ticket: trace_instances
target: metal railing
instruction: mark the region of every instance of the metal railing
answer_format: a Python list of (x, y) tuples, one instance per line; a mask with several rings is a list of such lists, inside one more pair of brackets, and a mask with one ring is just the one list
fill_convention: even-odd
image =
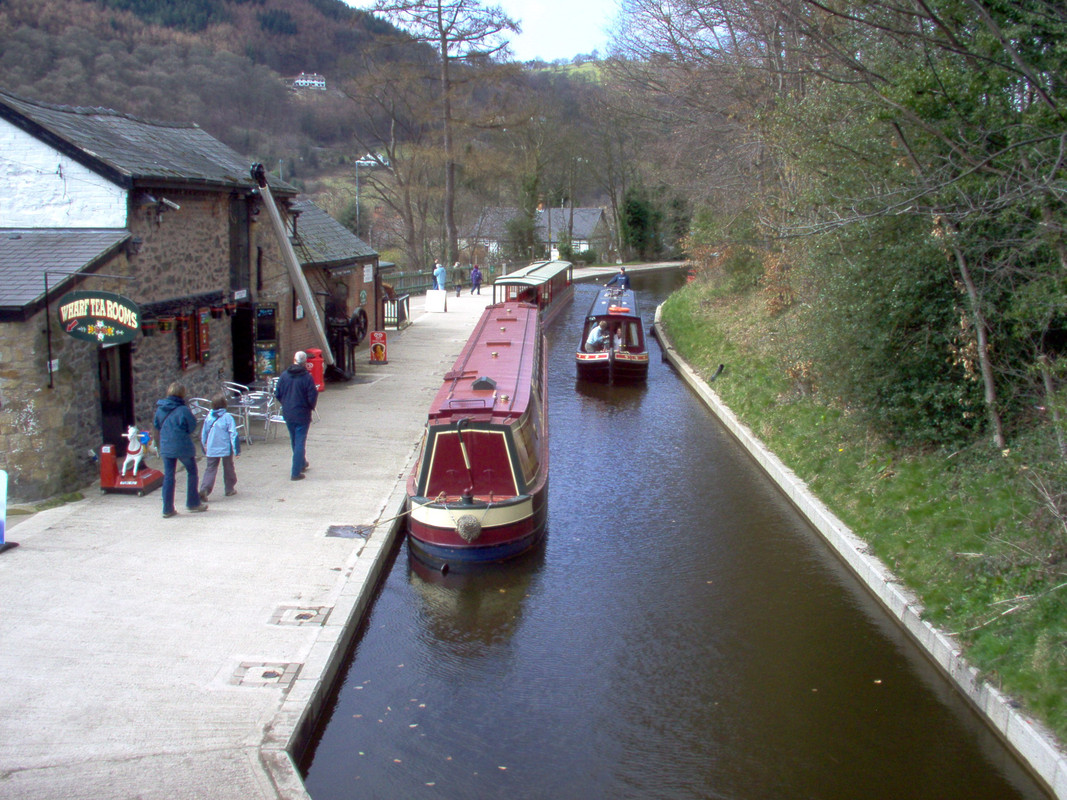
[(389, 272), (384, 275), (385, 282), (391, 285), (398, 296), (402, 295), (421, 294), (433, 287), (433, 276), (431, 271), (413, 271), (411, 272)]
[(384, 302), (384, 327), (391, 327), (399, 329), (405, 325), (410, 319), (410, 294), (403, 294), (392, 300), (386, 299)]

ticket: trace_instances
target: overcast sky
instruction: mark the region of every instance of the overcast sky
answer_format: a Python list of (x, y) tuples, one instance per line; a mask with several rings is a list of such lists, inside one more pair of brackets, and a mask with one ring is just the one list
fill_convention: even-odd
[[(539, 59), (549, 62), (559, 59), (570, 59), (579, 54), (588, 54), (596, 50), (601, 57), (607, 56), (608, 30), (617, 15), (619, 0), (483, 0), (482, 6), (500, 5), (510, 17), (521, 23), (523, 34), (511, 39), (511, 49), (517, 61)], [(359, 8), (373, 8), (373, 0), (344, 0), (348, 5)]]
[(513, 38), (511, 48), (517, 61), (526, 61), (539, 58), (545, 61), (570, 58), (597, 50), (602, 57), (607, 55), (608, 31), (618, 13), (618, 0), (494, 0), (487, 0), (487, 5), (498, 4), (514, 19), (520, 22), (524, 33)]

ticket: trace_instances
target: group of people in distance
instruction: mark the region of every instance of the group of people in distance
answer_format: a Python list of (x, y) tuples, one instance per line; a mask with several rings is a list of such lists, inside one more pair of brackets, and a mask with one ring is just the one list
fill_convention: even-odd
[[(237, 478), (234, 461), (240, 454), (240, 439), (234, 418), (227, 410), (227, 399), (224, 393), (217, 393), (211, 400), (212, 409), (204, 421), (199, 439), (207, 461), (202, 481), (199, 477), (194, 436), (197, 426), (197, 420), (185, 402), (186, 388), (181, 382), (174, 382), (168, 387), (166, 397), (158, 401), (153, 423), (158, 451), (163, 464), (162, 501), (164, 519), (175, 516), (176, 467), (180, 462), (187, 472), (186, 507), (189, 512), (203, 512), (208, 510), (207, 500), (214, 487), (219, 465), (223, 470), (225, 496), (235, 495)], [(307, 365), (307, 354), (298, 350), (294, 355), (293, 364), (283, 372), (275, 387), (274, 396), (281, 404), (283, 417), (289, 433), (292, 450), (291, 481), (302, 480), (309, 465), (306, 459), (306, 441), (319, 392)]]
[[(447, 290), (447, 270), (440, 262), (436, 260), (433, 271), (433, 290)], [(476, 263), (470, 268), (469, 277), (471, 288), (471, 294), (480, 294), (480, 287), (484, 276)], [(452, 283), (456, 290), (457, 297), (461, 294), (461, 290), (464, 284), (464, 269), (457, 260), (452, 267)]]

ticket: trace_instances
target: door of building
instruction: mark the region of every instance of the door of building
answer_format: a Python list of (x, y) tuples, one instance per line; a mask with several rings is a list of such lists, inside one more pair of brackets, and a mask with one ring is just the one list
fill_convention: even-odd
[(134, 422), (133, 386), (132, 375), (132, 348), (130, 342), (109, 347), (99, 348), (98, 355), (99, 392), (101, 407), (101, 425), (102, 443), (116, 445), (116, 454), (123, 457), (128, 441), (122, 437), (128, 426)]
[(254, 313), (253, 308), (249, 305), (238, 305), (231, 320), (231, 336), (233, 352), (233, 381), (247, 385), (256, 381)]

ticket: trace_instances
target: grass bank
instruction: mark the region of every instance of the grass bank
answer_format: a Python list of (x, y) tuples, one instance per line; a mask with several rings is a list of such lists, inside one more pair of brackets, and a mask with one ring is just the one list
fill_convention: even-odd
[(662, 321), (680, 354), (706, 379), (723, 363), (726, 367), (713, 386), (725, 403), (924, 601), (927, 619), (958, 638), (969, 661), (991, 682), (1067, 742), (1067, 533), (1062, 518), (1048, 512), (1047, 475), (1041, 463), (1027, 463), (1025, 442), (1004, 453), (981, 443), (964, 450), (919, 452), (895, 449), (843, 408), (821, 396), (802, 367), (793, 362), (789, 315), (769, 319), (759, 294), (729, 292), (709, 282), (695, 282), (672, 296), (664, 306)]

